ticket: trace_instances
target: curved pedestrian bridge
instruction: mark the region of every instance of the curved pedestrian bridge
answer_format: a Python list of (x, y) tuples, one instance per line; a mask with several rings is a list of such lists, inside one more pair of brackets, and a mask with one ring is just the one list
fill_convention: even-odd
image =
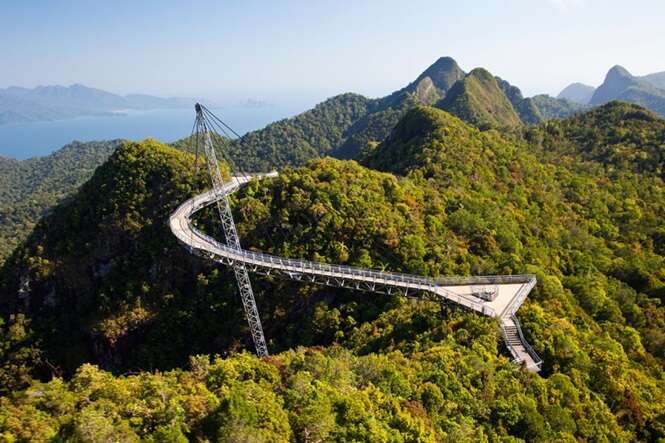
[(192, 223), (192, 216), (200, 210), (217, 202), (254, 178), (274, 177), (278, 173), (235, 176), (220, 189), (214, 189), (187, 200), (172, 213), (169, 220), (170, 228), (179, 241), (194, 254), (232, 267), (243, 267), (252, 272), (267, 275), (280, 275), (294, 280), (387, 294), (400, 293), (407, 296), (432, 299), (462, 307), (499, 319), (507, 346), (515, 361), (531, 371), (539, 371), (542, 361), (524, 338), (515, 313), (536, 283), (535, 275), (519, 275), (433, 278), (407, 274), (379, 271), (355, 267), (292, 259), (231, 247), (199, 231)]

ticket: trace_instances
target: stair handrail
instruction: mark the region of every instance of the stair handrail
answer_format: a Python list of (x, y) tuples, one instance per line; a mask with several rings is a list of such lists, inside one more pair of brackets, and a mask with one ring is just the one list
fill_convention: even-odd
[(510, 316), (516, 327), (518, 335), (522, 344), (527, 352), (531, 357), (538, 368), (542, 368), (543, 361), (534, 349), (528, 342), (525, 338), (522, 331), (520, 322), (514, 314)]

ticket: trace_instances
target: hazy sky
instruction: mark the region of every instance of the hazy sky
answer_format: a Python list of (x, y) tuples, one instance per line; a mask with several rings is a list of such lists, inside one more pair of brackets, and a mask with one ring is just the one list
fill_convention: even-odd
[(289, 97), (301, 100), (324, 98), (348, 90), (371, 96), (382, 96), (407, 84), (442, 54), (454, 57), (465, 71), (481, 66), (519, 86), (527, 96), (544, 92), (555, 94), (570, 82), (577, 81), (598, 85), (611, 65), (620, 64), (636, 75), (665, 70), (665, 0), (516, 0), (454, 1), (443, 0), (301, 1), (172, 1), (115, 1), (0, 0), (0, 39), (3, 43), (0, 65), (0, 86), (81, 83), (120, 93), (141, 92), (163, 95), (198, 95), (279, 99)]

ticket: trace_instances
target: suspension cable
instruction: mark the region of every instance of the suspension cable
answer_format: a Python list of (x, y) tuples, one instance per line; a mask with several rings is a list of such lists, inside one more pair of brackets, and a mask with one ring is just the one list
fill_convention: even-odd
[[(228, 153), (221, 141), (223, 138), (220, 133), (224, 134), (225, 139), (229, 141), (229, 146), (235, 140), (242, 149), (243, 137), (237, 132), (203, 105), (199, 105), (201, 110), (200, 117), (200, 123), (205, 131), (210, 133), (212, 142), (216, 152), (226, 161), (231, 171), (231, 180), (235, 180), (236, 187), (242, 184), (234, 172), (247, 177), (251, 176), (233, 157), (230, 151)], [(257, 228), (262, 232), (262, 237), (269, 247), (276, 251), (280, 250), (280, 245), (286, 244), (286, 238), (284, 234), (278, 226), (272, 234), (268, 232), (266, 223), (258, 223)], [(201, 143), (201, 139), (196, 142)]]

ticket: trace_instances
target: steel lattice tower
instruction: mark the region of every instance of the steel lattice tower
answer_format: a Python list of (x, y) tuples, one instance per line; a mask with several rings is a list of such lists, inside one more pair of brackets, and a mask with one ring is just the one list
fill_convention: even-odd
[[(199, 144), (203, 144), (203, 150), (211, 179), (213, 190), (217, 198), (217, 206), (227, 245), (240, 251), (241, 247), (234, 221), (222, 174), (220, 170), (213, 142), (213, 136), (220, 136), (212, 130), (213, 126), (206, 116), (207, 110), (200, 105), (196, 103), (196, 129), (195, 138), (197, 145), (196, 150), (198, 155)], [(237, 263), (233, 267), (245, 313), (250, 329), (257, 355), (261, 357), (267, 356), (268, 352), (262, 326), (247, 269), (244, 263)]]

